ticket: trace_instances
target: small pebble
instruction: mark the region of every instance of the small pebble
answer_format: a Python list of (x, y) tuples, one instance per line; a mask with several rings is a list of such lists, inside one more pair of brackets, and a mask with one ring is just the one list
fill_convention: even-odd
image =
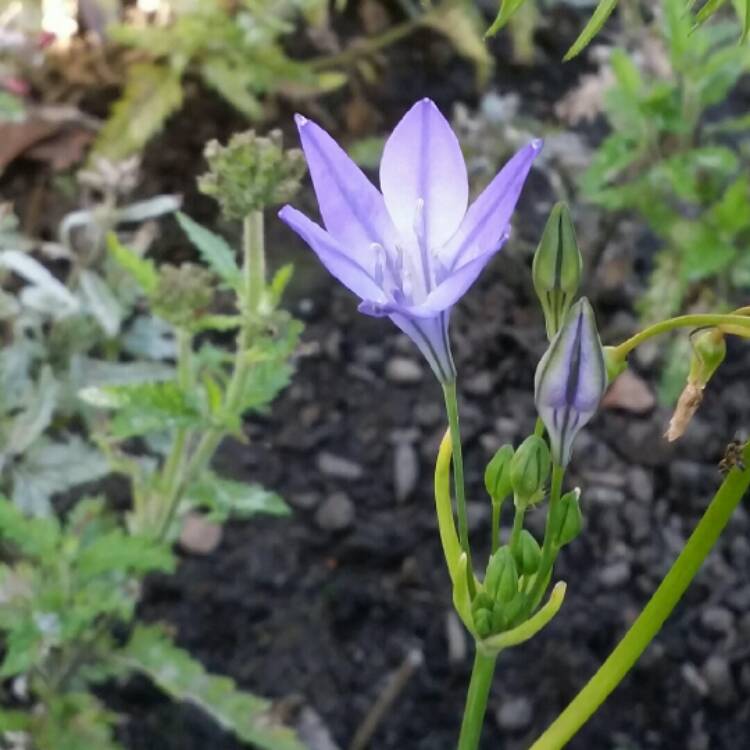
[(654, 482), (652, 473), (641, 467), (633, 467), (628, 470), (627, 477), (627, 486), (630, 494), (637, 500), (643, 502), (649, 502), (653, 499), (654, 493)]
[(395, 444), (394, 449), (393, 461), (394, 491), (397, 502), (402, 503), (410, 497), (416, 488), (419, 478), (419, 457), (413, 444), (404, 441), (400, 441)]
[(337, 479), (352, 480), (360, 479), (364, 474), (363, 468), (357, 463), (349, 459), (324, 451), (317, 455), (317, 463), (318, 469), (323, 475)]
[(352, 501), (345, 493), (338, 492), (329, 496), (318, 509), (315, 515), (315, 519), (320, 528), (327, 531), (342, 531), (351, 526), (354, 521), (355, 515), (355, 507)]
[(423, 368), (414, 360), (406, 357), (396, 356), (389, 359), (386, 364), (385, 371), (385, 375), (388, 380), (394, 383), (403, 384), (414, 384), (420, 382), (423, 376)]
[(605, 566), (600, 570), (598, 575), (599, 581), (604, 588), (614, 588), (623, 585), (629, 580), (631, 571), (629, 562), (624, 561), (618, 561)]
[(513, 698), (507, 699), (503, 702), (496, 712), (496, 720), (499, 727), (503, 730), (511, 732), (515, 732), (522, 731), (530, 725), (532, 718), (532, 704), (525, 696), (519, 696)]
[(708, 630), (714, 633), (721, 634), (727, 634), (731, 633), (734, 627), (734, 615), (729, 609), (719, 606), (713, 606), (705, 609), (701, 615), (701, 624)]
[(222, 537), (222, 527), (218, 524), (208, 521), (201, 513), (189, 512), (184, 517), (179, 539), (180, 547), (185, 551), (200, 555), (208, 555), (218, 547)]

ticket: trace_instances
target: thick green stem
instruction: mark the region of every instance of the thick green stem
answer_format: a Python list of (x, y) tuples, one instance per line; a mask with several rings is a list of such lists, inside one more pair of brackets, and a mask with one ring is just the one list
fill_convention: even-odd
[(652, 337), (657, 336), (678, 328), (687, 327), (691, 328), (715, 326), (723, 326), (746, 332), (750, 337), (750, 317), (736, 314), (694, 314), (680, 316), (659, 322), (644, 329), (614, 348), (614, 357), (619, 360), (624, 360), (632, 350)]
[[(560, 750), (585, 723), (623, 679), (656, 635), (681, 598), (723, 530), (750, 485), (750, 468), (741, 471), (734, 469), (724, 481), (675, 562), (639, 616), (618, 645), (588, 683), (539, 739), (529, 750)], [(750, 466), (750, 446), (746, 445), (743, 452), (745, 466)]]
[(552, 478), (550, 494), (550, 501), (546, 521), (545, 535), (542, 546), (540, 566), (534, 580), (529, 599), (531, 607), (530, 613), (534, 611), (540, 602), (548, 584), (555, 556), (555, 548), (551, 521), (555, 505), (560, 502), (562, 491), (562, 484), (564, 476), (564, 468), (554, 463), (552, 471)]
[(514, 519), (509, 544), (512, 550), (518, 545), (518, 543), (523, 526), (526, 509), (526, 505), (522, 502), (515, 502), (515, 508)]
[(500, 542), (499, 533), (500, 529), (501, 513), (504, 500), (496, 501), (493, 498), (492, 505), (492, 516), (491, 539), (491, 551), (493, 555), (499, 547)]
[(478, 750), (487, 703), (497, 660), (497, 654), (487, 655), (477, 650), (475, 657), (462, 723), (459, 741), (458, 750)]
[(443, 388), (451, 438), (453, 467), (459, 540), (462, 550), (466, 553), (469, 573), (469, 591), (473, 597), (475, 590), (469, 540), (468, 521), (465, 491), (462, 451), (457, 399), (456, 380), (447, 383), (443, 384)]

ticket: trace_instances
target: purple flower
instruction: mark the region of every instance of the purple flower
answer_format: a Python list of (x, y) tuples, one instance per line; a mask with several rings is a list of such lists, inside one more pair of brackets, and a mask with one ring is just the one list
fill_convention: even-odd
[(295, 117), (326, 230), (288, 204), (278, 215), (311, 246), (330, 273), (361, 298), (360, 311), (373, 316), (387, 316), (417, 344), (441, 382), (446, 383), (456, 378), (448, 337), (450, 308), (461, 298), (508, 237), (510, 219), (529, 170), (543, 143), (537, 139), (518, 152), (467, 210), (469, 190), (466, 167), (456, 136), (432, 100), (424, 99), (415, 104), (396, 126), (386, 143), (380, 166), (381, 194), (327, 132), (302, 116)]
[(578, 432), (595, 414), (608, 383), (604, 356), (591, 306), (586, 298), (581, 298), (570, 310), (561, 328), (540, 361), (535, 374), (535, 399), (538, 412), (548, 431), (554, 462), (561, 466), (566, 466), (570, 459), (573, 442)]

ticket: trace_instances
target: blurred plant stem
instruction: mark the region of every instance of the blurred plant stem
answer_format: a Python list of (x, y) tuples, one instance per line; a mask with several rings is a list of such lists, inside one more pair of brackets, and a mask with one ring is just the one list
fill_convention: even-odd
[[(263, 214), (261, 210), (254, 210), (243, 220), (243, 260), (242, 271), (243, 283), (239, 295), (239, 305), (242, 321), (238, 335), (233, 369), (222, 408), (225, 414), (231, 415), (239, 412), (246, 387), (250, 363), (247, 350), (251, 347), (254, 325), (262, 307), (266, 284), (266, 269)], [(208, 465), (220, 443), (227, 433), (226, 427), (211, 427), (203, 434), (193, 452), (189, 455), (189, 443), (185, 430), (178, 430), (170, 457), (165, 467), (165, 511), (158, 535), (161, 539), (166, 538), (185, 490)], [(189, 389), (192, 382), (192, 368), (190, 364), (192, 353), (192, 339), (188, 339), (188, 353), (183, 352), (182, 340), (178, 357), (178, 377), (181, 387)]]
[(477, 648), (462, 722), (458, 750), (478, 750), (488, 698), (491, 687), (497, 660), (497, 654), (484, 654)]
[[(559, 750), (573, 737), (623, 679), (656, 635), (683, 595), (730, 519), (732, 514), (750, 486), (750, 468), (741, 469), (734, 468), (724, 481), (675, 562), (639, 616), (615, 649), (588, 683), (529, 750)], [(743, 451), (744, 465), (750, 467), (750, 444), (746, 444)]]

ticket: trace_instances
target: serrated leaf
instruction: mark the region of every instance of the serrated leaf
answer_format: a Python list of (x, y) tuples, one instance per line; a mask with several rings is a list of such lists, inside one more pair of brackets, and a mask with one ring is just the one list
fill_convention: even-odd
[(526, 0), (502, 0), (499, 11), (494, 21), (490, 27), (485, 33), (485, 37), (491, 37), (498, 33), (508, 22), (515, 13), (516, 13)]
[(52, 556), (60, 539), (60, 525), (56, 518), (30, 518), (24, 515), (19, 507), (0, 495), (0, 540), (6, 543), (10, 542), (22, 552), (28, 556), (43, 560)]
[(176, 647), (158, 627), (137, 625), (129, 642), (123, 652), (123, 657), (131, 668), (141, 672), (152, 679), (160, 688), (175, 699), (192, 703), (203, 710), (225, 729), (232, 732), (243, 741), (251, 743), (264, 750), (304, 750), (304, 747), (291, 730), (278, 724), (271, 713), (271, 705), (267, 700), (244, 691), (239, 690), (231, 679), (210, 674), (186, 652)]
[(150, 63), (137, 63), (130, 66), (122, 96), (112, 107), (109, 118), (97, 137), (92, 154), (114, 161), (119, 161), (139, 152), (152, 136), (160, 130), (168, 117), (182, 105), (181, 72), (169, 66)]
[(279, 495), (255, 483), (249, 484), (220, 477), (209, 471), (205, 471), (199, 480), (190, 485), (185, 494), (186, 502), (208, 511), (208, 519), (220, 523), (231, 517), (245, 519), (261, 514), (280, 516), (289, 515), (290, 509)]
[(115, 337), (119, 331), (123, 315), (123, 309), (112, 291), (102, 277), (94, 271), (87, 269), (81, 271), (79, 279), (81, 292), (89, 310), (108, 337)]
[(138, 283), (146, 294), (154, 293), (158, 284), (158, 273), (154, 263), (149, 259), (145, 259), (132, 250), (121, 244), (115, 232), (109, 232), (106, 239), (108, 251), (117, 263), (124, 269), (129, 272)]
[(591, 40), (601, 29), (617, 5), (618, 0), (600, 0), (591, 17), (582, 31), (579, 36), (564, 56), (564, 61), (568, 61), (575, 57), (588, 45)]
[(29, 447), (47, 428), (51, 422), (60, 392), (60, 386), (54, 377), (50, 366), (45, 365), (42, 369), (38, 384), (35, 389), (35, 394), (26, 409), (16, 416), (11, 423), (6, 450), (13, 455), (22, 455)]
[(60, 692), (52, 696), (45, 704), (45, 711), (35, 717), (31, 730), (36, 750), (123, 750), (120, 744), (115, 741), (114, 732), (117, 716), (106, 708), (94, 695), (88, 692)]
[(42, 438), (35, 443), (14, 468), (12, 501), (27, 514), (44, 515), (50, 513), (50, 499), (54, 494), (67, 491), (80, 484), (97, 480), (109, 473), (109, 466), (104, 456), (95, 448), (87, 444), (79, 436), (70, 436), (66, 442), (53, 442)]
[(260, 101), (251, 90), (251, 84), (254, 79), (253, 68), (246, 65), (238, 67), (233, 65), (222, 56), (208, 58), (201, 66), (201, 74), (207, 84), (214, 89), (233, 106), (252, 120), (260, 120), (264, 114), (264, 110)]
[(176, 212), (178, 222), (190, 241), (195, 246), (204, 262), (226, 283), (236, 290), (241, 284), (241, 274), (235, 258), (235, 254), (224, 238), (199, 224), (182, 212)]
[(195, 399), (181, 389), (174, 380), (155, 383), (145, 383), (121, 386), (90, 387), (82, 389), (78, 396), (87, 403), (102, 408), (117, 410), (111, 424), (111, 431), (114, 436), (123, 439), (152, 432), (174, 429), (180, 427), (197, 427), (204, 421)]
[(173, 572), (175, 565), (175, 559), (169, 547), (145, 537), (125, 534), (121, 529), (114, 529), (96, 539), (81, 551), (76, 562), (77, 573), (84, 577), (95, 577), (110, 573), (146, 573), (154, 571)]
[(0, 253), (0, 265), (13, 271), (57, 303), (57, 307), (53, 309), (61, 316), (79, 310), (79, 302), (65, 286), (52, 275), (50, 271), (28, 254), (14, 250), (8, 250)]
[(132, 356), (140, 359), (161, 360), (176, 359), (177, 353), (177, 346), (174, 328), (160, 318), (152, 315), (138, 315), (123, 334), (122, 342), (123, 350)]

